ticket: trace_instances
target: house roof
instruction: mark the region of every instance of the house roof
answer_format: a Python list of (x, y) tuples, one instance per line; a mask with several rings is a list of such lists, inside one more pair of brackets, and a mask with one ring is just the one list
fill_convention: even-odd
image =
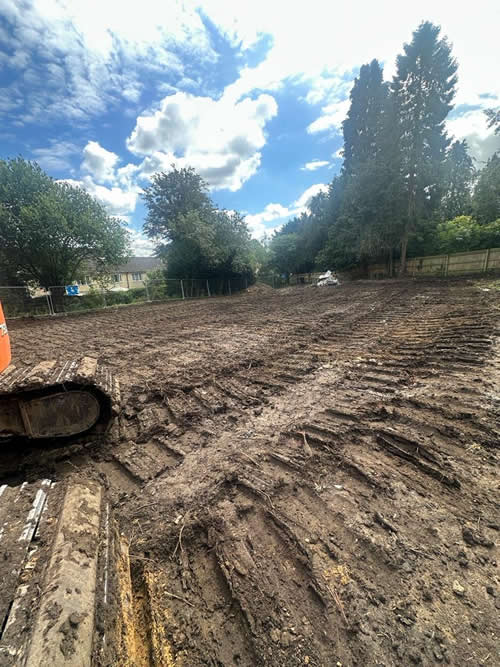
[(157, 268), (162, 268), (163, 266), (162, 261), (156, 257), (132, 257), (124, 264), (118, 265), (113, 267), (113, 270), (124, 273), (139, 272), (145, 272), (153, 270)]

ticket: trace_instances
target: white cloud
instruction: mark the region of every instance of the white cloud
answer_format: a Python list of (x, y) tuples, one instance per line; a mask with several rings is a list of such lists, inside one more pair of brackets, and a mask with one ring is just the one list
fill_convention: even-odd
[(347, 98), (352, 86), (352, 81), (350, 77), (347, 80), (338, 75), (332, 74), (326, 71), (319, 76), (313, 78), (310, 83), (310, 88), (305, 98), (309, 104), (318, 104), (332, 98), (337, 99)]
[(75, 179), (63, 179), (66, 183), (83, 188), (93, 196), (105, 207), (109, 214), (115, 216), (123, 218), (134, 212), (140, 190), (135, 184), (124, 188), (115, 185), (108, 187), (95, 183), (91, 176), (88, 175), (79, 180)]
[(133, 255), (138, 256), (149, 256), (153, 255), (155, 247), (153, 242), (146, 237), (142, 233), (130, 226), (127, 226), (127, 231), (129, 232), (131, 244), (131, 248)]
[(58, 171), (71, 170), (71, 163), (70, 158), (80, 152), (80, 148), (72, 142), (68, 141), (58, 141), (53, 139), (49, 141), (49, 146), (32, 150), (33, 159), (43, 168), (50, 171)]
[[(309, 206), (312, 198), (320, 192), (325, 192), (329, 189), (327, 184), (319, 183), (321, 184), (315, 184), (306, 189), (293, 203), (288, 206), (284, 206), (278, 203), (270, 203), (259, 213), (246, 215), (245, 220), (254, 238), (261, 238), (266, 234), (270, 234), (280, 229), (285, 222), (292, 217), (298, 216), (309, 211)], [(280, 224), (270, 227), (264, 223), (280, 220)]]
[(339, 102), (334, 102), (322, 108), (322, 115), (316, 120), (311, 123), (307, 128), (308, 133), (315, 133), (327, 130), (332, 128), (340, 132), (342, 126), (342, 122), (345, 118), (350, 104), (349, 100), (344, 100)]
[(267, 233), (271, 233), (274, 228), (270, 228), (266, 225), (264, 223), (272, 221), (276, 219), (282, 219), (290, 217), (291, 213), (288, 208), (276, 203), (269, 203), (262, 212), (255, 214), (250, 214), (246, 215), (245, 220), (254, 238), (262, 238), (263, 235)]
[[(31, 0), (20, 3), (9, 0), (0, 0), (1, 13), (9, 21), (8, 50), (0, 55), (4, 64), (23, 72), (24, 80), (33, 82), (27, 87), (20, 78), (9, 87), (10, 97), (16, 95), (18, 108), (25, 104), (28, 110), (23, 114), (27, 122), (65, 116), (80, 122), (103, 111), (122, 100), (134, 104), (139, 100), (142, 88), (142, 71), (147, 70), (180, 79), (184, 76), (184, 66), (178, 54), (184, 52), (199, 62), (215, 62), (218, 56), (212, 48), (210, 38), (196, 6), (179, 1), (159, 2), (155, 0), (143, 0), (139, 3), (120, 0)], [(39, 54), (43, 53), (43, 66)]]
[(107, 187), (94, 183), (90, 178), (84, 177), (83, 182), (83, 187), (89, 191), (93, 195), (105, 206), (111, 215), (126, 215), (134, 211), (136, 206), (139, 190), (138, 188), (134, 187), (130, 189), (123, 189), (117, 186)]
[(456, 139), (466, 139), (471, 155), (479, 162), (478, 166), (481, 167), (481, 163), (485, 161), (496, 151), (500, 151), (500, 136), (495, 134), (487, 125), (487, 119), (482, 109), (477, 109), (468, 111), (451, 120), (447, 121), (447, 131)]
[[(480, 104), (482, 94), (489, 93), (491, 107), (500, 104), (500, 86), (495, 58), (491, 57), (491, 44), (497, 43), (500, 5), (492, 0), (480, 0), (457, 11), (455, 2), (428, 0), (403, 5), (395, 0), (387, 0), (382, 7), (375, 3), (327, 3), (323, 0), (310, 0), (307, 6), (287, 0), (254, 0), (250, 3), (231, 3), (226, 0), (198, 0), (194, 2), (146, 0), (136, 3), (120, 0), (24, 0), (0, 0), (1, 14), (11, 25), (11, 31), (1, 30), (0, 66), (15, 68), (19, 74), (0, 94), (0, 114), (18, 110), (16, 123), (28, 123), (53, 118), (68, 118), (78, 125), (120, 103), (125, 104), (124, 113), (132, 113), (140, 99), (145, 80), (144, 70), (166, 75), (163, 92), (177, 92), (181, 88), (195, 90), (204, 82), (191, 77), (185, 62), (216, 62), (219, 56), (214, 50), (210, 32), (203, 23), (200, 9), (240, 52), (253, 46), (265, 35), (271, 46), (263, 61), (254, 67), (242, 67), (237, 79), (225, 88), (224, 99), (235, 103), (256, 91), (275, 91), (287, 83), (300, 82), (308, 87), (304, 100), (313, 105), (322, 105), (317, 119), (310, 124), (308, 132), (339, 131), (351, 82), (359, 66), (375, 57), (384, 62), (386, 79), (394, 73), (396, 56), (421, 20), (427, 19), (441, 25), (451, 42), (460, 67), (457, 103)], [(237, 176), (231, 177), (233, 164), (219, 158), (211, 177), (235, 188), (254, 170), (256, 161), (233, 168)], [(391, 28), (387, 30), (387, 15), (392, 17)]]
[(89, 141), (83, 151), (84, 158), (81, 167), (83, 171), (88, 173), (96, 180), (100, 182), (113, 181), (115, 177), (115, 168), (119, 160), (118, 155), (105, 149), (97, 142), (93, 141)]
[(294, 207), (301, 209), (307, 209), (310, 204), (312, 198), (321, 192), (327, 193), (328, 189), (328, 185), (323, 183), (318, 183), (320, 184), (315, 184), (306, 189), (301, 195), (294, 203)]
[(302, 168), (301, 166), (301, 170), (312, 171), (313, 171), (326, 166), (329, 165), (329, 161), (314, 160), (309, 162), (307, 162)]
[[(497, 75), (497, 64), (491, 53), (491, 44), (497, 43), (500, 18), (500, 4), (492, 0), (479, 0), (456, 11), (456, 3), (451, 0), (422, 0), (418, 3), (401, 4), (398, 0), (387, 0), (382, 4), (361, 2), (342, 3), (327, 3), (322, 0), (310, 0), (305, 11), (303, 4), (280, 0), (259, 0), (233, 5), (217, 0), (204, 0), (203, 5), (207, 13), (235, 44), (247, 48), (256, 43), (263, 34), (271, 36), (272, 46), (265, 59), (254, 68), (243, 68), (238, 79), (229, 87), (236, 98), (253, 90), (276, 90), (286, 81), (299, 80), (310, 86), (305, 98), (310, 104), (323, 104), (320, 115), (309, 127), (309, 132), (339, 131), (346, 109), (346, 103), (356, 69), (376, 57), (384, 64), (385, 78), (390, 79), (394, 75), (396, 57), (421, 21), (428, 20), (442, 26), (442, 34), (447, 35), (453, 46), (453, 52), (459, 63), (459, 81), (457, 103), (476, 104), (483, 93), (493, 94), (488, 104), (495, 106), (500, 105), (500, 81)], [(389, 30), (386, 25), (388, 15), (392, 17)]]
[(266, 144), (265, 125), (277, 112), (276, 102), (270, 95), (262, 94), (255, 99), (246, 98), (236, 103), (233, 97), (225, 94), (218, 100), (207, 97), (202, 97), (183, 92), (164, 97), (158, 108), (138, 117), (135, 127), (127, 141), (127, 149), (139, 156), (143, 156), (142, 173), (147, 176), (158, 170), (168, 170), (173, 162), (179, 167), (192, 165), (213, 189), (238, 190), (259, 168), (261, 157), (260, 149)]

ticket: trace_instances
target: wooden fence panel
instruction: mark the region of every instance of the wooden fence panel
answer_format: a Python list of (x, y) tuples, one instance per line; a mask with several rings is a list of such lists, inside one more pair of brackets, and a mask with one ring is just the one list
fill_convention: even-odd
[[(414, 277), (423, 276), (455, 276), (465, 274), (483, 273), (489, 271), (500, 271), (500, 248), (492, 248), (490, 249), (463, 252), (444, 255), (439, 255), (410, 258), (407, 262), (407, 274)], [(368, 274), (370, 278), (382, 278), (388, 276), (388, 266), (381, 264), (373, 264), (368, 267)], [(400, 263), (396, 263), (394, 268), (397, 275)]]
[(469, 252), (449, 254), (448, 275), (455, 275), (481, 272), (485, 270), (485, 259), (487, 255), (487, 250), (478, 250)]
[(500, 270), (500, 248), (494, 248), (489, 250), (489, 254), (488, 259), (486, 270)]

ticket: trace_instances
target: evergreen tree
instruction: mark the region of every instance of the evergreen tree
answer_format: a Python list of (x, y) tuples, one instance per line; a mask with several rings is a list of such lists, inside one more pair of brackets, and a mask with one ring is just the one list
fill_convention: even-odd
[(486, 109), (484, 112), (488, 119), (488, 127), (492, 127), (495, 128), (495, 134), (500, 134), (500, 108), (496, 109)]
[(387, 111), (387, 101), (389, 93), (389, 86), (383, 82), (383, 70), (375, 58), (370, 64), (366, 64), (361, 67), (359, 75), (355, 80), (350, 95), (350, 106), (347, 116), (342, 125), (344, 138), (344, 157), (343, 170), (346, 175), (351, 175), (357, 173), (358, 169), (369, 160), (378, 161), (381, 157), (383, 147), (385, 127), (385, 115)]
[(456, 73), (457, 65), (451, 54), (451, 48), (446, 38), (440, 38), (440, 28), (429, 22), (423, 22), (414, 33), (411, 43), (404, 45), (404, 53), (397, 57), (397, 72), (392, 85), (398, 119), (398, 141), (400, 174), (405, 183), (406, 208), (400, 242), (401, 250), (401, 274), (406, 271), (406, 256), (409, 236), (417, 230), (419, 222), (431, 216), (439, 204), (441, 198), (444, 167), (449, 140), (446, 135), (444, 124), (452, 105), (457, 81)]
[(328, 244), (321, 256), (321, 263), (325, 263), (330, 257), (330, 263), (345, 266), (358, 262), (364, 263), (386, 256), (390, 258), (399, 233), (397, 211), (394, 211), (394, 185), (398, 178), (394, 152), (396, 148), (393, 135), (394, 127), (394, 107), (388, 84), (383, 82), (383, 70), (376, 59), (368, 65), (363, 65), (351, 91), (350, 98), (351, 102), (347, 117), (343, 124), (344, 140), (344, 163), (342, 171), (344, 178), (344, 189), (342, 205), (329, 236)]
[(473, 207), (474, 213), (479, 223), (486, 224), (500, 218), (500, 156), (497, 152), (488, 161), (480, 173), (473, 197)]
[(445, 170), (446, 188), (442, 199), (441, 206), (440, 216), (442, 220), (451, 220), (459, 216), (470, 214), (472, 206), (472, 188), (475, 176), (475, 171), (472, 159), (469, 154), (466, 140), (461, 141), (455, 141), (449, 148), (444, 166)]

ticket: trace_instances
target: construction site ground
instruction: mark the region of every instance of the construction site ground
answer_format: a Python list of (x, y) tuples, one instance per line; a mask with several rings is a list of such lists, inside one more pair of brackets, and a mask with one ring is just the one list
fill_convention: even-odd
[(12, 321), (9, 326), (16, 366), (89, 354), (111, 368), (121, 383), (122, 415), (106, 436), (67, 444), (7, 443), (1, 447), (0, 483), (15, 484), (46, 479), (62, 481), (70, 475), (103, 483), (122, 532), (129, 541), (136, 641), (131, 665), (313, 666), (430, 665), (499, 665), (500, 592), (496, 545), (500, 523), (497, 462), (500, 437), (500, 293), (467, 280), (419, 282), (405, 281), (353, 282), (337, 288), (292, 288), (276, 291), (261, 285), (234, 297), (140, 306), (67, 317)]

